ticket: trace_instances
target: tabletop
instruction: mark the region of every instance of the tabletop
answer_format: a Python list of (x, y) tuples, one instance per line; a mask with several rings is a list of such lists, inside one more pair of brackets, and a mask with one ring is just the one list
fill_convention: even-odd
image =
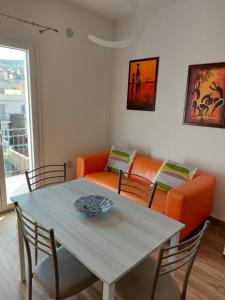
[[(45, 227), (54, 229), (56, 239), (72, 254), (101, 280), (107, 284), (111, 284), (115, 282), (152, 252), (183, 229), (184, 225), (176, 221), (156, 212), (151, 209), (141, 206), (122, 196), (96, 184), (84, 179), (79, 179), (21, 195), (12, 198), (13, 201), (17, 201), (22, 209), (31, 217)], [(110, 198), (114, 205), (112, 209), (105, 214), (95, 217), (89, 217), (82, 214), (75, 210), (74, 203), (76, 200), (85, 195), (101, 195)]]

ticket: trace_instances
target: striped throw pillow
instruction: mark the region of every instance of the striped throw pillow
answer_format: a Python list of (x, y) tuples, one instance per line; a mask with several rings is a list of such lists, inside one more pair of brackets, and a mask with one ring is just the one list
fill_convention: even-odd
[(126, 150), (117, 148), (113, 146), (112, 146), (111, 150), (107, 164), (107, 167), (106, 167), (108, 171), (117, 172), (118, 172), (121, 170), (128, 173), (135, 157), (136, 153), (136, 151), (132, 150)]
[(167, 192), (171, 189), (179, 186), (192, 179), (194, 176), (197, 170), (198, 169), (192, 166), (177, 163), (167, 160), (166, 160), (161, 167), (154, 179), (153, 182), (157, 182), (158, 186), (158, 189)]

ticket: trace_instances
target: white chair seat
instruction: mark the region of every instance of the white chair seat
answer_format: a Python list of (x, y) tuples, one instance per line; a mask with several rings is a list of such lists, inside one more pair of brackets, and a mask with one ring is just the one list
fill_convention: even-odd
[[(61, 247), (57, 249), (57, 253), (59, 276), (59, 295), (60, 299), (66, 298), (78, 293), (85, 289), (97, 281), (97, 278), (86, 268), (72, 255), (65, 249), (65, 248)], [(53, 264), (52, 257), (48, 256), (41, 260), (35, 268), (33, 273), (33, 277), (36, 283), (44, 290), (48, 297), (54, 298), (54, 292), (55, 288), (54, 284), (54, 279)]]
[[(152, 288), (155, 266), (156, 262), (151, 258), (148, 258), (140, 264), (134, 269), (116, 283), (116, 295), (119, 300), (150, 300)], [(154, 300), (181, 300), (181, 292), (176, 282), (171, 275), (163, 275), (165, 276), (160, 276), (158, 280), (157, 287), (155, 295)]]

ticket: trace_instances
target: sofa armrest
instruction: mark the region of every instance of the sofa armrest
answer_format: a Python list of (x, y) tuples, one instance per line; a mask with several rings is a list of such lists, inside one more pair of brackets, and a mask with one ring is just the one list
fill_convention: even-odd
[(182, 233), (183, 237), (188, 234), (208, 218), (211, 212), (213, 201), (216, 183), (216, 177), (211, 175), (201, 174), (192, 180), (176, 188), (171, 189), (168, 193), (166, 202), (165, 213), (166, 215), (183, 223), (187, 225), (186, 226)]
[(104, 171), (107, 164), (108, 158), (110, 152), (108, 151), (103, 151), (105, 152), (95, 153), (83, 156), (79, 156), (75, 158), (76, 162), (76, 174), (75, 178), (81, 178), (88, 174), (95, 172), (99, 172)]

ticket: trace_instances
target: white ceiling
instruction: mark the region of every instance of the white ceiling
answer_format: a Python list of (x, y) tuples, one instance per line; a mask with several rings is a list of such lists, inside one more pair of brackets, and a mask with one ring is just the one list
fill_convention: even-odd
[[(80, 6), (81, 7), (88, 9), (106, 17), (113, 19), (119, 19), (128, 16), (132, 14), (132, 10), (129, 4), (128, 0), (66, 0), (67, 2), (71, 2), (76, 4)], [(176, 2), (182, 1), (186, 1), (184, 0), (139, 0), (140, 3), (142, 3), (145, 10), (150, 10), (159, 8), (163, 6), (172, 4)]]

